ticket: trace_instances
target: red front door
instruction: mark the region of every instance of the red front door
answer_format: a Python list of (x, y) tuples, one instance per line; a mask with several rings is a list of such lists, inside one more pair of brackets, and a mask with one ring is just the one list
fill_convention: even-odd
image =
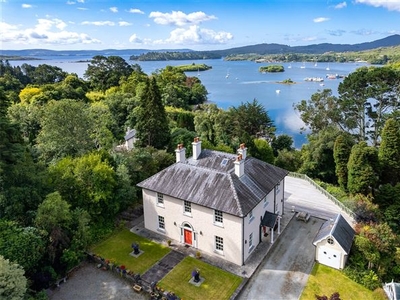
[(192, 232), (189, 230), (184, 229), (184, 240), (185, 244), (193, 245), (192, 244)]

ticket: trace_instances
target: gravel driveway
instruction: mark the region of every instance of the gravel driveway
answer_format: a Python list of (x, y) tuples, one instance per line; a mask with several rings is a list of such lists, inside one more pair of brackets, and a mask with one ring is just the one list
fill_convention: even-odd
[(291, 220), (277, 241), (273, 245), (268, 254), (242, 291), (237, 300), (261, 299), (259, 300), (272, 299), (276, 300), (280, 299), (285, 300), (297, 299), (300, 297), (313, 266), (315, 258), (315, 246), (311, 243), (325, 220), (317, 218), (311, 217), (307, 223), (300, 221), (295, 218)]
[(150, 297), (143, 294), (137, 294), (126, 281), (118, 277), (114, 274), (110, 272), (97, 269), (95, 264), (88, 263), (84, 263), (81, 268), (73, 272), (73, 273), (66, 282), (61, 284), (60, 287), (50, 290), (48, 294), (50, 300), (121, 300), (145, 300)]

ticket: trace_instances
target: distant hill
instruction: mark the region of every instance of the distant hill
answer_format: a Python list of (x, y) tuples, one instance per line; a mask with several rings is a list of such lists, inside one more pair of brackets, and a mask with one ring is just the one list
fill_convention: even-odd
[(41, 49), (11, 50), (0, 50), (0, 56), (42, 57), (55, 56), (69, 56), (79, 58), (80, 56), (84, 57), (100, 55), (109, 56), (113, 55), (118, 56), (138, 56), (151, 52), (186, 52), (207, 54), (202, 57), (212, 56), (214, 57), (224, 57), (230, 55), (245, 54), (249, 54), (253, 53), (262, 55), (292, 53), (315, 54), (322, 54), (328, 52), (350, 52), (370, 50), (382, 47), (400, 46), (400, 35), (392, 35), (385, 38), (369, 42), (354, 44), (333, 44), (327, 43), (317, 44), (313, 44), (305, 46), (291, 46), (273, 43), (269, 44), (265, 43), (221, 50), (201, 51), (196, 51), (189, 49), (162, 49), (158, 50), (138, 49), (128, 49), (120, 50), (116, 49), (94, 50), (64, 50), (60, 51)]

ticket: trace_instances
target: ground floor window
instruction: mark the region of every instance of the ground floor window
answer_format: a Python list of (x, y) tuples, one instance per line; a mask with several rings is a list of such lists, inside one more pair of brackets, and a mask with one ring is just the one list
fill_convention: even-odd
[(159, 229), (165, 230), (165, 220), (163, 216), (158, 216), (158, 225)]
[(215, 236), (215, 248), (218, 253), (223, 253), (224, 248), (223, 243), (223, 238), (218, 236)]

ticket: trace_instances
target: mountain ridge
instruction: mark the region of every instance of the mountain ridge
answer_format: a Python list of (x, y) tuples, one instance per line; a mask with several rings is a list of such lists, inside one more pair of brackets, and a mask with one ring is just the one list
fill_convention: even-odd
[(387, 36), (387, 37), (369, 42), (354, 44), (336, 44), (328, 43), (312, 44), (304, 46), (292, 46), (274, 43), (264, 43), (232, 48), (221, 50), (214, 50), (200, 51), (183, 48), (181, 49), (161, 49), (157, 50), (141, 49), (115, 49), (93, 50), (59, 50), (37, 49), (9, 50), (0, 50), (0, 56), (22, 56), (26, 57), (61, 56), (69, 56), (73, 57), (102, 55), (106, 56), (117, 55), (115, 56), (128, 55), (139, 55), (150, 52), (185, 52), (214, 53), (223, 56), (238, 54), (248, 54), (252, 53), (261, 55), (270, 54), (298, 53), (309, 54), (322, 54), (328, 52), (339, 52), (364, 51), (383, 47), (400, 46), (400, 34)]

